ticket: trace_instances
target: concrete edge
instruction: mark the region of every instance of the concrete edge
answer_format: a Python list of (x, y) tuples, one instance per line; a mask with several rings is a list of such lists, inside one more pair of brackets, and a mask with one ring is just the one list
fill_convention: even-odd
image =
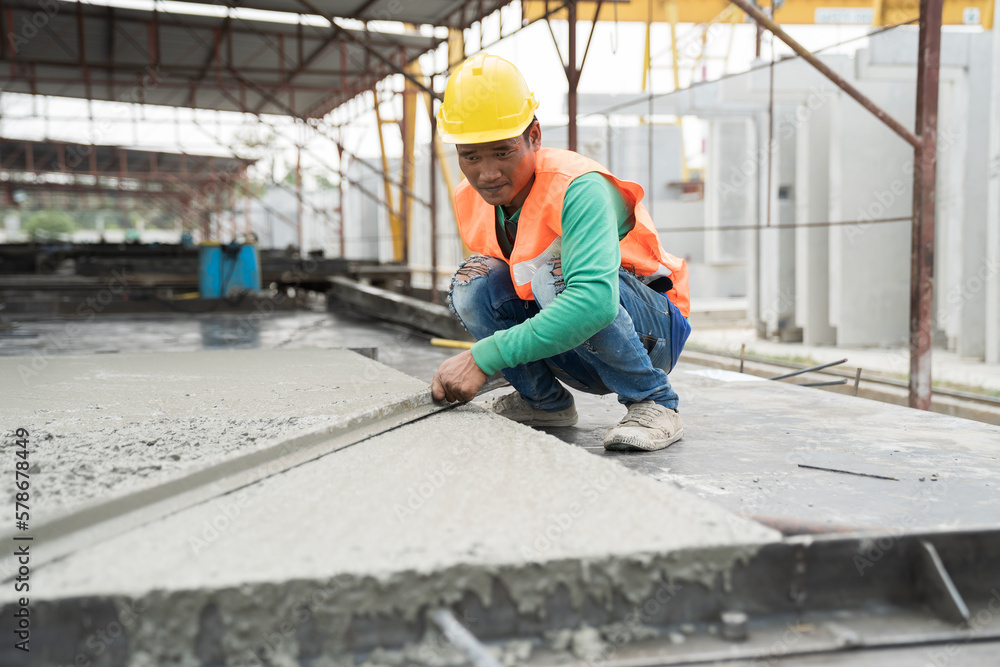
[[(249, 485), (452, 406), (434, 403), (428, 389), (374, 408), (342, 417), (331, 423), (272, 441), (262, 447), (124, 494), (86, 504), (63, 513), (33, 528), (33, 536), (37, 545), (33, 551), (32, 564), (38, 567), (92, 544), (94, 540), (113, 536)], [(0, 540), (10, 541), (15, 537), (14, 533), (0, 534)], [(12, 573), (4, 582), (13, 580)]]
[(474, 340), (447, 306), (428, 303), (418, 299), (361, 283), (352, 279), (331, 275), (328, 297), (355, 308), (370, 316), (400, 324), (441, 337), (467, 341)]

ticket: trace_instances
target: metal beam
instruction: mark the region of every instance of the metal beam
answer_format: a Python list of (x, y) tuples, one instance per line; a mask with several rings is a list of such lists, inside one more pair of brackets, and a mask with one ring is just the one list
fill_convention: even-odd
[(933, 308), (933, 283), (935, 224), (936, 154), (941, 33), (943, 0), (921, 0), (917, 85), (916, 125), (920, 141), (915, 150), (913, 200), (913, 217), (911, 243), (909, 407), (925, 410), (931, 409), (931, 351), (934, 325)]
[[(430, 297), (431, 303), (436, 304), (440, 303), (438, 283), (437, 214), (437, 169), (436, 150), (437, 138), (435, 117), (433, 111), (433, 100), (428, 96), (424, 96), (430, 104), (428, 116), (430, 121), (429, 167), (430, 231), (430, 240), (431, 280)], [(433, 78), (430, 85), (433, 87)]]
[(866, 96), (817, 57), (783, 31), (784, 30), (768, 17), (757, 7), (746, 0), (729, 0), (732, 4), (736, 5), (759, 24), (771, 32), (800, 56), (877, 117), (898, 135), (915, 147), (920, 143), (919, 138)]
[(577, 92), (580, 75), (580, 70), (577, 65), (576, 33), (577, 29), (577, 9), (575, 0), (568, 5), (568, 49), (566, 69), (568, 84), (567, 102), (568, 106), (568, 135), (567, 146), (570, 151), (577, 151)]
[[(349, 41), (363, 48), (367, 54), (374, 57), (393, 71), (401, 75), (422, 90), (440, 99), (442, 95), (428, 89), (414, 76), (404, 71), (404, 68), (397, 65), (389, 58), (380, 53), (368, 44), (365, 40), (350, 33), (339, 26), (334, 17), (321, 11), (307, 0), (298, 0), (304, 5), (309, 8), (311, 12), (327, 19), (331, 24), (332, 31), (336, 35), (341, 35)], [(369, 35), (366, 29), (365, 36)]]
[(909, 340), (910, 362), (908, 405), (912, 408), (931, 410), (931, 359), (934, 323), (933, 312), (933, 279), (935, 219), (936, 155), (940, 52), (943, 0), (921, 0), (916, 110), (916, 134), (911, 132), (789, 36), (757, 7), (744, 0), (729, 0), (786, 44), (914, 147), (913, 215), (912, 220)]

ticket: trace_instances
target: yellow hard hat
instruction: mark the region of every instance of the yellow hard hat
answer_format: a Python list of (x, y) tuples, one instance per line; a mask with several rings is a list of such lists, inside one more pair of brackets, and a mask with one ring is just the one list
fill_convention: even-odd
[(490, 54), (477, 54), (464, 62), (449, 78), (443, 101), (437, 115), (438, 132), (444, 142), (452, 144), (469, 144), (484, 143), (516, 137), (531, 124), (538, 103), (517, 68), (505, 59)]

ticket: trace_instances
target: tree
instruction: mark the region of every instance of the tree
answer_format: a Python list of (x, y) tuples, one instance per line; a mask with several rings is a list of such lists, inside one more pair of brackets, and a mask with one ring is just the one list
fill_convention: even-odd
[(23, 222), (22, 229), (34, 239), (55, 238), (75, 231), (77, 226), (73, 218), (67, 212), (49, 209), (43, 209), (34, 212)]

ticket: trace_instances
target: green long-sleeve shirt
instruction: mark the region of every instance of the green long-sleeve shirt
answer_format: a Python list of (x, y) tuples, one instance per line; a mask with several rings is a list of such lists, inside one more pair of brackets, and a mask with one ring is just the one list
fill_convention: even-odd
[[(620, 241), (634, 226), (629, 207), (615, 185), (599, 173), (592, 172), (574, 179), (567, 189), (563, 204), (561, 256), (565, 288), (551, 304), (525, 322), (478, 341), (471, 350), (478, 366), (488, 375), (517, 365), (551, 357), (576, 347), (610, 324), (617, 315), (619, 302), (618, 270), (621, 262)], [(510, 246), (502, 229), (508, 220), (497, 207), (500, 247), (509, 254)], [(509, 221), (517, 221), (517, 212)]]

